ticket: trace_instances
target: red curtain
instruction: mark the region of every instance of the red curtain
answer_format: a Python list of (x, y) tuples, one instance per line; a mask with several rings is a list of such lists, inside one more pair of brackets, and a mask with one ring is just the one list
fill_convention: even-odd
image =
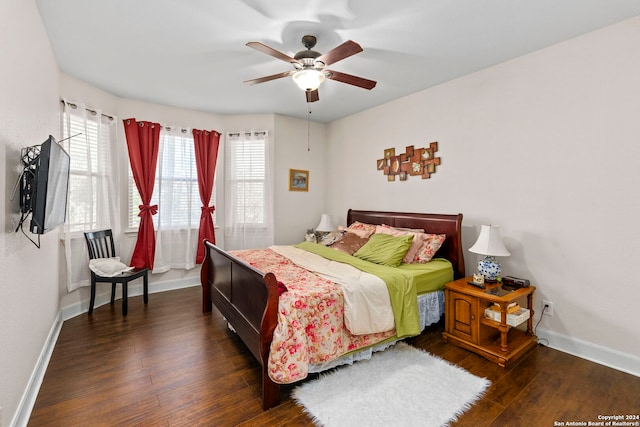
[(155, 252), (155, 234), (152, 216), (156, 214), (158, 209), (157, 205), (150, 206), (151, 197), (153, 193), (159, 146), (161, 124), (144, 121), (138, 123), (134, 118), (123, 120), (131, 167), (136, 186), (143, 202), (139, 207), (140, 211), (139, 215), (141, 219), (139, 227), (137, 240), (130, 265), (136, 268), (153, 268)]
[(214, 178), (217, 161), (217, 157), (220, 137), (220, 133), (213, 131), (207, 131), (194, 129), (193, 131), (195, 156), (200, 198), (202, 203), (196, 259), (196, 263), (199, 264), (203, 262), (205, 254), (205, 249), (202, 242), (205, 238), (215, 244), (215, 235), (212, 215), (215, 210), (215, 206), (209, 206), (210, 199), (214, 183)]

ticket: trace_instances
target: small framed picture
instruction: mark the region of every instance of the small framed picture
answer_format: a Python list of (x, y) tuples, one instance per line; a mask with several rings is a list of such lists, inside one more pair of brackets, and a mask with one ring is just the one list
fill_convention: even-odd
[(289, 171), (289, 191), (308, 191), (309, 187), (309, 171), (305, 170), (291, 169)]

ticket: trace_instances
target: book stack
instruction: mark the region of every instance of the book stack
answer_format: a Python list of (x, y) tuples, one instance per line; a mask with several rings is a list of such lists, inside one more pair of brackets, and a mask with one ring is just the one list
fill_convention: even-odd
[[(507, 312), (508, 314), (512, 314), (518, 311), (520, 308), (519, 304), (515, 302), (511, 302), (507, 307)], [(494, 311), (499, 312), (501, 311), (500, 305), (497, 303), (495, 303), (489, 308)]]
[[(531, 310), (519, 307), (517, 304), (507, 310), (516, 310), (512, 312), (509, 311), (506, 316), (506, 323), (510, 326), (515, 327), (519, 325), (530, 317), (530, 311)], [(485, 317), (492, 320), (497, 322), (501, 322), (501, 315), (499, 305), (495, 305), (485, 309)]]

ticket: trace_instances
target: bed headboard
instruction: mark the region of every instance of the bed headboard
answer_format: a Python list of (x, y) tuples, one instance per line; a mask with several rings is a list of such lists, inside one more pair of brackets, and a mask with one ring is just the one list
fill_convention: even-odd
[(436, 256), (448, 259), (452, 263), (454, 272), (454, 279), (466, 277), (461, 235), (462, 228), (461, 225), (463, 216), (461, 213), (455, 214), (437, 214), (415, 213), (368, 211), (349, 209), (347, 216), (347, 226), (356, 221), (371, 224), (381, 225), (384, 224), (395, 227), (422, 229), (427, 233), (438, 234), (445, 234), (447, 237), (441, 248), (437, 252)]

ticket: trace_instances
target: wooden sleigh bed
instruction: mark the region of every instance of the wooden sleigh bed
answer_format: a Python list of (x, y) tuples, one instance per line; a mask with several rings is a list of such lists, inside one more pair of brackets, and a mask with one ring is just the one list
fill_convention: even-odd
[[(278, 321), (279, 289), (278, 279), (273, 273), (260, 271), (237, 257), (205, 240), (206, 255), (201, 272), (201, 280), (203, 296), (202, 305), (202, 312), (211, 312), (214, 304), (262, 366), (262, 394), (263, 406), (265, 410), (277, 405), (280, 400), (280, 386), (269, 378), (267, 367), (271, 344)], [(411, 229), (422, 229), (429, 233), (446, 235), (446, 239), (435, 256), (451, 261), (454, 279), (463, 278), (465, 274), (461, 237), (462, 214), (430, 214), (351, 210), (347, 213), (347, 226), (357, 222)]]

